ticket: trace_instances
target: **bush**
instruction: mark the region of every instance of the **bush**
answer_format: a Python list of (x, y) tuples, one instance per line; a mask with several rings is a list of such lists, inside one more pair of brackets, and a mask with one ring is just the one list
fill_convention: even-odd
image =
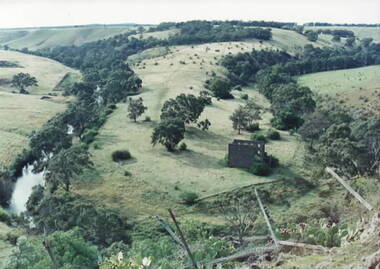
[(268, 142), (267, 141), (267, 140), (265, 136), (261, 134), (252, 134), (251, 136), (251, 140), (258, 141)]
[(275, 130), (271, 129), (269, 129), (267, 133), (267, 138), (271, 139), (272, 140), (280, 140), (281, 138), (281, 136), (279, 132)]
[(241, 94), (240, 98), (244, 100), (248, 100), (248, 96), (249, 98), (248, 94)]
[(89, 144), (90, 144), (94, 141), (96, 136), (98, 135), (98, 131), (93, 129), (90, 129), (86, 131), (83, 135), (81, 139), (82, 142), (88, 145)]
[(11, 220), (11, 217), (9, 213), (1, 207), (0, 208), (0, 221), (5, 223), (10, 224)]
[(112, 153), (112, 159), (114, 162), (118, 162), (128, 160), (132, 158), (132, 157), (129, 151), (127, 150), (117, 150)]
[(272, 155), (270, 155), (268, 156), (263, 160), (272, 168), (276, 168), (279, 167), (279, 159)]
[(263, 161), (258, 160), (254, 162), (250, 171), (255, 175), (262, 176), (267, 176), (271, 173), (271, 169), (269, 164)]
[(128, 171), (124, 171), (124, 176), (128, 177), (132, 176), (132, 173)]
[(246, 128), (247, 131), (250, 132), (254, 132), (260, 130), (259, 123), (251, 123), (253, 124), (249, 124)]
[(234, 98), (232, 94), (231, 93), (231, 85), (230, 81), (222, 78), (216, 78), (211, 81), (210, 80), (210, 84), (209, 88), (210, 90), (216, 98), (227, 99), (232, 99)]
[(93, 145), (93, 148), (96, 149), (101, 149), (101, 148), (100, 144), (95, 142)]
[(108, 105), (108, 108), (113, 110), (117, 108), (116, 104), (112, 104)]
[(187, 144), (183, 142), (183, 143), (180, 144), (179, 149), (181, 151), (186, 151), (187, 149)]
[(151, 122), (151, 118), (148, 116), (147, 115), (143, 121), (146, 122)]
[(186, 205), (192, 205), (196, 203), (196, 201), (199, 197), (199, 195), (193, 192), (185, 192), (181, 194), (180, 197)]

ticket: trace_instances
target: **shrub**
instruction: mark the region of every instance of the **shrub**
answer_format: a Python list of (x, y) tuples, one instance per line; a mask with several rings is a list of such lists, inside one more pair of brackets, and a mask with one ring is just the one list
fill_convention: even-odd
[(144, 122), (151, 122), (151, 118), (148, 116), (146, 116), (144, 120)]
[(127, 150), (117, 150), (112, 153), (112, 159), (114, 162), (118, 162), (128, 160), (132, 158), (132, 157), (129, 151)]
[(272, 140), (280, 140), (281, 138), (281, 136), (279, 132), (275, 130), (271, 129), (269, 129), (267, 133), (267, 138), (271, 139)]
[(222, 78), (216, 78), (211, 81), (210, 80), (210, 85), (209, 87), (215, 97), (223, 99), (232, 99), (234, 98), (232, 94), (231, 93), (231, 83), (229, 80)]
[(98, 135), (98, 131), (93, 129), (90, 129), (86, 131), (83, 135), (81, 139), (82, 142), (88, 145), (89, 144), (90, 144), (94, 141), (96, 136)]
[(117, 108), (116, 104), (112, 104), (108, 105), (108, 108), (113, 110)]
[(185, 192), (181, 194), (180, 197), (186, 205), (192, 205), (196, 203), (196, 201), (199, 197), (199, 195), (193, 192)]
[(218, 162), (221, 166), (225, 167), (229, 167), (229, 157), (227, 153), (223, 158), (224, 159), (219, 160)]
[(10, 224), (11, 220), (11, 217), (9, 213), (1, 207), (0, 208), (0, 221), (5, 223)]
[(268, 142), (267, 141), (267, 140), (265, 136), (261, 134), (252, 134), (251, 136), (251, 140), (258, 141)]
[(263, 176), (267, 176), (271, 173), (271, 169), (269, 164), (263, 161), (257, 160), (253, 163), (251, 170), (250, 170), (254, 175)]
[(187, 144), (183, 142), (183, 143), (180, 144), (179, 149), (181, 151), (186, 151), (187, 149)]
[(124, 171), (124, 176), (128, 177), (133, 175), (132, 174), (132, 173), (128, 171)]
[(241, 99), (246, 100), (248, 100), (248, 94), (243, 94), (239, 97), (241, 97)]
[(259, 123), (251, 123), (253, 124), (249, 124), (246, 128), (247, 131), (250, 132), (254, 132), (260, 130), (259, 125)]
[(94, 149), (100, 149), (101, 148), (99, 143), (96, 143), (96, 141), (93, 145)]
[(276, 168), (279, 167), (279, 159), (272, 155), (270, 155), (268, 156), (263, 160), (272, 168)]

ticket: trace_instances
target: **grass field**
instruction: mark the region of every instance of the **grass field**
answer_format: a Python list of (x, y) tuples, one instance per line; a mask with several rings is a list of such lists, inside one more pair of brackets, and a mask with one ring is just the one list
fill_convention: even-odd
[[(0, 60), (5, 60), (17, 63), (23, 67), (19, 68), (0, 68), (0, 78), (11, 80), (14, 75), (21, 72), (28, 73), (37, 78), (38, 83), (38, 87), (27, 88), (33, 94), (46, 94), (53, 91), (55, 87), (64, 77), (68, 73), (73, 73), (72, 77), (79, 80), (80, 78), (80, 72), (65, 66), (53, 60), (45, 58), (12, 51), (8, 51), (0, 50)], [(0, 84), (0, 91), (18, 91), (17, 89), (8, 84)]]
[[(255, 176), (243, 170), (224, 167), (221, 162), (227, 152), (228, 143), (235, 138), (248, 138), (250, 134), (246, 133), (239, 136), (233, 129), (229, 117), (235, 108), (244, 102), (239, 98), (240, 92), (234, 92), (237, 98), (229, 101), (213, 99), (213, 104), (206, 108), (201, 118), (208, 118), (212, 124), (209, 131), (201, 131), (194, 127), (188, 126), (185, 141), (190, 151), (178, 153), (169, 153), (160, 145), (151, 147), (150, 138), (154, 126), (158, 121), (163, 102), (182, 93), (192, 93), (196, 95), (203, 89), (203, 82), (209, 77), (205, 72), (213, 70), (221, 74), (224, 70), (215, 64), (222, 55), (244, 51), (249, 51), (253, 48), (259, 49), (268, 47), (258, 42), (228, 42), (191, 46), (180, 46), (172, 47), (167, 55), (145, 60), (134, 68), (143, 81), (144, 87), (140, 95), (148, 109), (146, 116), (151, 116), (152, 122), (144, 122), (134, 123), (127, 119), (126, 104), (120, 104), (101, 130), (95, 142), (100, 149), (92, 149), (91, 153), (98, 172), (98, 180), (89, 188), (87, 183), (83, 188), (79, 187), (78, 191), (93, 199), (111, 206), (121, 208), (125, 214), (142, 216), (161, 213), (168, 207), (181, 208), (179, 196), (183, 191), (193, 191), (203, 196), (245, 185), (271, 181), (294, 176), (292, 169), (296, 167), (298, 158), (294, 158), (301, 149), (295, 137), (283, 132), (283, 141), (268, 143), (268, 152), (278, 157), (287, 168), (280, 169), (268, 178)], [(123, 165), (111, 162), (111, 152), (120, 149), (128, 149), (135, 158)], [(252, 89), (243, 89), (249, 96), (262, 105), (269, 106), (265, 98)], [(264, 129), (268, 128), (271, 115), (266, 113), (261, 124)], [(132, 176), (124, 176), (125, 171), (131, 172)], [(180, 64), (182, 60), (187, 64)]]
[(122, 34), (136, 28), (133, 26), (105, 26), (103, 27), (79, 27), (65, 28), (47, 29), (7, 30), (0, 30), (0, 45), (7, 45), (12, 48), (19, 49), (27, 48), (30, 50), (34, 50), (59, 46), (63, 46), (80, 45), (87, 42), (90, 42), (108, 38), (120, 34)]
[[(376, 42), (380, 42), (380, 27), (360, 27), (332, 26), (307, 26), (309, 27), (305, 27), (305, 29), (311, 29), (315, 30), (320, 29), (331, 29), (329, 30), (341, 29), (350, 30), (354, 32), (356, 37), (361, 38), (359, 39), (368, 38), (373, 38), (375, 43)], [(331, 40), (332, 36), (330, 36)]]
[(37, 129), (42, 126), (42, 124), (59, 112), (64, 111), (65, 107), (65, 99), (62, 97), (53, 97), (49, 100), (41, 100), (39, 96), (14, 94), (4, 92), (0, 92), (0, 167), (8, 165), (16, 157), (17, 153), (22, 151), (27, 146), (28, 140), (28, 136), (32, 131)]
[(0, 166), (4, 166), (9, 165), (19, 152), (27, 146), (28, 142), (28, 135), (34, 130), (39, 128), (49, 119), (59, 112), (64, 111), (67, 99), (62, 97), (52, 97), (46, 100), (41, 100), (41, 94), (46, 94), (53, 91), (56, 85), (64, 78), (66, 74), (71, 74), (68, 79), (73, 80), (81, 79), (79, 72), (52, 60), (44, 58), (11, 51), (4, 51), (0, 50), (0, 59), (18, 63), (22, 68), (0, 68), (0, 78), (10, 80), (12, 76), (20, 72), (24, 72), (29, 73), (37, 78), (39, 86), (27, 89), (32, 93), (28, 95), (14, 94), (10, 91), (19, 91), (8, 84), (4, 84), (0, 85)]
[(379, 103), (380, 105), (380, 65), (375, 66), (371, 66), (359, 68), (333, 71), (310, 74), (298, 77), (299, 84), (310, 87), (314, 91), (320, 94), (326, 94), (335, 97), (343, 103), (349, 106), (364, 108), (379, 112), (380, 110)]

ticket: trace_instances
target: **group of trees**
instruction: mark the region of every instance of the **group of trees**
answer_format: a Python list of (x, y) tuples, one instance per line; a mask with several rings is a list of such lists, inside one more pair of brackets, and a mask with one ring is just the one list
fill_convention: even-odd
[(332, 102), (327, 100), (321, 100), (316, 110), (305, 118), (305, 124), (298, 130), (302, 137), (308, 144), (309, 153), (314, 163), (318, 164), (322, 167), (331, 166), (337, 168), (343, 173), (349, 176), (358, 175), (367, 175), (380, 177), (380, 118), (374, 114), (370, 115), (364, 114), (344, 109)]
[(238, 84), (242, 85), (246, 85), (255, 81), (255, 76), (257, 72), (268, 67), (272, 66), (276, 64), (283, 64), (288, 62), (294, 59), (291, 55), (283, 51), (275, 50), (254, 50), (249, 53), (239, 53), (235, 55), (227, 55), (221, 59), (221, 63), (228, 71), (228, 77), (233, 86)]
[(270, 40), (272, 37), (271, 29), (256, 28), (252, 28), (246, 27), (239, 25), (235, 25), (229, 22), (219, 22), (221, 23), (206, 21), (188, 21), (190, 22), (181, 23), (176, 26), (180, 29), (180, 33), (172, 36), (168, 39), (169, 44), (183, 45), (186, 44), (195, 44), (213, 42), (218, 42), (237, 41), (245, 39), (254, 38), (262, 40)]
[(347, 48), (316, 48), (311, 45), (306, 45), (302, 54), (293, 57), (284, 52), (274, 51), (266, 51), (246, 53), (233, 56), (229, 55), (223, 58), (221, 62), (223, 66), (227, 68), (229, 81), (232, 85), (243, 85), (249, 83), (256, 82), (260, 92), (264, 94), (272, 104), (274, 115), (272, 123), (277, 129), (291, 129), (300, 127), (303, 122), (303, 116), (312, 112), (316, 105), (311, 90), (306, 87), (300, 87), (292, 77), (293, 76), (316, 72), (365, 66), (380, 63), (380, 44), (373, 43), (369, 40), (358, 46)]
[(58, 191), (51, 195), (43, 196), (44, 189), (40, 186), (35, 189), (27, 203), (27, 210), (32, 217), (37, 230), (41, 232), (67, 231), (76, 228), (80, 228), (85, 239), (92, 242), (97, 245), (105, 247), (109, 246), (114, 242), (122, 241), (126, 243), (130, 243), (129, 231), (131, 227), (123, 217), (117, 211), (97, 205), (76, 194), (70, 192)]
[[(155, 145), (158, 143), (164, 144), (168, 151), (173, 151), (178, 143), (184, 138), (185, 130), (185, 124), (197, 123), (200, 116), (208, 102), (203, 96), (197, 97), (191, 94), (180, 94), (174, 99), (167, 100), (164, 104), (161, 111), (161, 121), (158, 126), (154, 130), (152, 136), (152, 144)], [(206, 131), (211, 124), (208, 119), (206, 119), (198, 123), (198, 127), (201, 128)]]

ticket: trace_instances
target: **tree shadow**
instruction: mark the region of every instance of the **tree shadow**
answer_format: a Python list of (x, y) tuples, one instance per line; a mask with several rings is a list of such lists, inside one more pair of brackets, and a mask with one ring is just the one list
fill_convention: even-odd
[(179, 151), (175, 153), (172, 153), (168, 156), (177, 161), (179, 161), (188, 166), (190, 166), (199, 169), (216, 169), (223, 168), (220, 164), (220, 159), (217, 158), (212, 156), (207, 155), (203, 153), (197, 152), (191, 150), (188, 150), (184, 151)]
[(202, 148), (205, 148), (209, 150), (226, 150), (227, 152), (228, 144), (232, 141), (229, 137), (221, 135), (208, 131), (203, 131), (197, 128), (193, 127), (187, 127), (186, 136), (186, 138), (191, 139), (193, 144)]

